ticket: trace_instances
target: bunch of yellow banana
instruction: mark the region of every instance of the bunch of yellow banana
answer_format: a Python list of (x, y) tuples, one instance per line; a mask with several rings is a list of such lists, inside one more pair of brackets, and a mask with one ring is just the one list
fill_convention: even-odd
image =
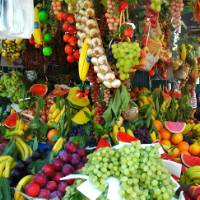
[(0, 177), (10, 178), (8, 177), (10, 177), (10, 173), (13, 168), (15, 167), (16, 163), (15, 161), (11, 156), (7, 155), (3, 155), (1, 156), (0, 157)]
[(87, 52), (89, 48), (89, 47), (88, 43), (89, 39), (90, 38), (86, 37), (82, 46), (79, 60), (79, 74), (80, 80), (85, 81), (88, 73), (90, 63), (87, 60)]
[(25, 200), (25, 198), (20, 194), (20, 190), (21, 192), (25, 186), (29, 183), (31, 182), (33, 176), (32, 175), (28, 175), (24, 177), (23, 177), (18, 183), (15, 190), (14, 196), (14, 200)]
[(152, 104), (153, 102), (153, 100), (151, 96), (140, 95), (138, 99), (139, 101), (139, 106), (141, 107), (145, 105)]
[(64, 137), (60, 137), (54, 145), (52, 149), (52, 150), (54, 153), (58, 153), (63, 147), (64, 146), (65, 138)]
[(200, 184), (200, 166), (195, 166), (191, 167), (186, 169), (186, 170), (181, 177), (180, 180), (181, 185)]
[(181, 57), (182, 61), (184, 61), (185, 62), (187, 55), (186, 45), (184, 44), (182, 44), (181, 47)]
[(17, 148), (21, 155), (22, 160), (26, 160), (28, 158), (32, 156), (32, 150), (30, 146), (23, 141), (20, 137), (16, 137), (15, 140)]
[(61, 117), (65, 111), (65, 110), (64, 106), (62, 109), (60, 109), (56, 107), (56, 103), (54, 103), (50, 108), (48, 116), (48, 126), (50, 126), (55, 123), (56, 123), (56, 124), (60, 121)]

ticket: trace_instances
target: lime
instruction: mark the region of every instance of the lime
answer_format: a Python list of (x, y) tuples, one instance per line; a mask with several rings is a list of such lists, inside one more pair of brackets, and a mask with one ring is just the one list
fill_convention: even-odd
[(51, 56), (53, 52), (52, 48), (47, 46), (45, 47), (43, 47), (43, 55), (49, 57), (47, 56)]
[(48, 19), (48, 14), (46, 10), (40, 10), (39, 14), (39, 18), (40, 22), (46, 23)]
[(46, 32), (43, 38), (44, 42), (51, 42), (52, 40), (52, 34), (48, 32)]

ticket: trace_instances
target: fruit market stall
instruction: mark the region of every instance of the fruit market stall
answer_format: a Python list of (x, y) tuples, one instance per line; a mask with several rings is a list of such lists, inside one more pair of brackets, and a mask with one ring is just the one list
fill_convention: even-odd
[[(1, 62), (0, 89), (0, 200), (50, 199), (75, 200), (200, 200), (200, 146), (199, 101), (197, 84), (200, 76), (200, 38), (199, 34), (200, 10), (200, 1), (166, 0), (103, 0), (99, 1), (87, 0), (33, 0), (10, 2), (4, 0), (0, 2), (0, 32), (1, 44), (0, 48)], [(15, 8), (19, 11), (14, 14), (11, 8)]]

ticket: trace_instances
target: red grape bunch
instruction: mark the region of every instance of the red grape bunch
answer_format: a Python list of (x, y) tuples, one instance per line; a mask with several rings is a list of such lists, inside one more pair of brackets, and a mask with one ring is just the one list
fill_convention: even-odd
[(104, 123), (103, 114), (105, 111), (105, 107), (101, 104), (103, 103), (97, 102), (95, 110), (94, 118), (95, 122), (99, 124), (103, 124)]
[(99, 95), (100, 94), (99, 83), (97, 81), (97, 77), (95, 71), (94, 73), (94, 69), (95, 68), (91, 67), (89, 69), (88, 75), (88, 79), (92, 85), (91, 88), (91, 94), (92, 102), (94, 103), (98, 101)]
[(184, 7), (184, 3), (183, 0), (174, 0), (173, 2), (172, 0), (170, 7), (171, 7), (170, 11), (171, 9), (172, 19), (172, 24), (176, 30), (177, 31), (179, 31), (181, 24), (181, 12), (182, 12)]
[(119, 18), (114, 12), (114, 11), (116, 8), (112, 1), (113, 0), (107, 0), (107, 10), (105, 15), (108, 25), (109, 30), (112, 32), (116, 32), (118, 28), (119, 24)]

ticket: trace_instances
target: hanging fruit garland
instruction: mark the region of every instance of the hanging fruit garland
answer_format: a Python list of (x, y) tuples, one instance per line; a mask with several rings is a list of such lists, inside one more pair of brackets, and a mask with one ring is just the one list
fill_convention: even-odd
[[(103, 48), (102, 41), (98, 24), (95, 17), (95, 13), (93, 3), (91, 0), (85, 0), (83, 1), (79, 0), (77, 3), (76, 25), (77, 29), (78, 42), (78, 46), (82, 49), (80, 53), (80, 59), (87, 61), (91, 61), (91, 62), (94, 66), (94, 70), (97, 74), (98, 79), (108, 88), (118, 88), (121, 84), (120, 80), (115, 77), (115, 73), (112, 70), (107, 60), (106, 54), (105, 53), (105, 49)], [(88, 48), (82, 48), (86, 38), (88, 38)], [(86, 63), (86, 67), (82, 72), (86, 75), (88, 70), (88, 65)], [(83, 66), (80, 66), (81, 70)], [(82, 65), (81, 61), (80, 64)], [(84, 58), (81, 57), (83, 56)]]
[[(46, 57), (50, 57), (53, 53), (53, 49), (50, 45), (53, 39), (52, 34), (48, 31), (46, 31), (46, 26), (49, 20), (49, 15), (47, 11), (43, 8), (40, 8), (40, 4), (39, 4), (35, 6), (34, 11), (34, 31), (32, 36), (29, 40), (29, 43), (37, 48), (43, 47), (42, 48), (42, 54)], [(43, 33), (44, 31), (44, 35)]]

